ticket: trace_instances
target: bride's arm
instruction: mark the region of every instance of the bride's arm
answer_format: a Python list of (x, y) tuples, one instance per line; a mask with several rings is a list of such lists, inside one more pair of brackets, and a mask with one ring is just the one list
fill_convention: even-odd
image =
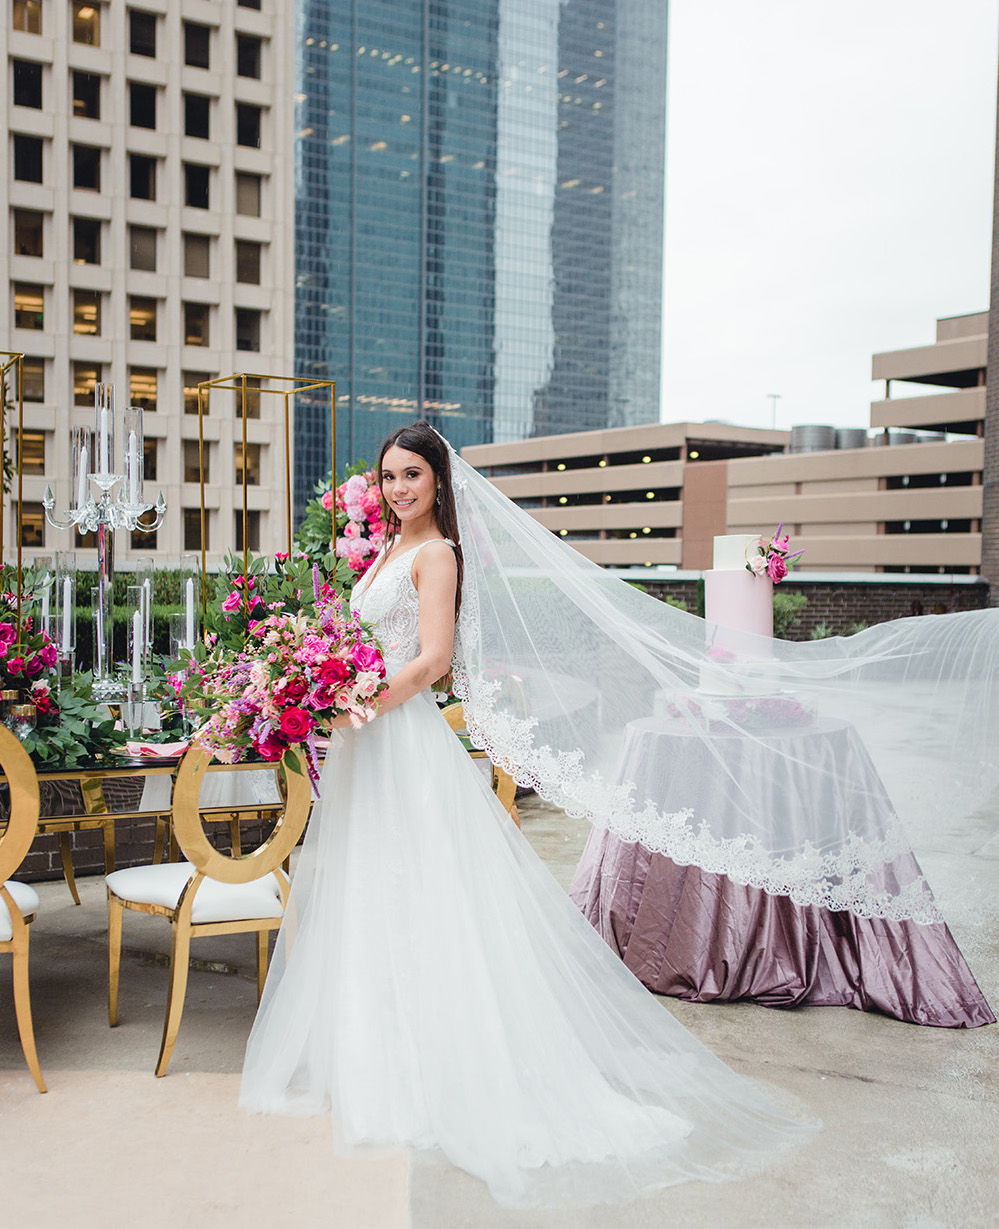
[[(428, 687), (450, 670), (453, 648), (455, 624), (455, 596), (457, 581), (457, 566), (453, 551), (447, 543), (427, 543), (418, 553), (413, 565), (413, 578), (419, 597), (419, 654), (389, 680), (389, 687), (376, 701), (379, 715), (403, 703)], [(333, 723), (333, 728), (342, 728), (349, 724), (348, 718), (337, 718)]]

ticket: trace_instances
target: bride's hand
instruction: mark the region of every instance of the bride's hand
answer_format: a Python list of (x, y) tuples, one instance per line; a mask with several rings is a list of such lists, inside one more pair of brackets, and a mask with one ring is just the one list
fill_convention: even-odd
[(334, 730), (341, 730), (351, 728), (351, 719), (345, 714), (341, 714), (332, 720), (329, 727)]

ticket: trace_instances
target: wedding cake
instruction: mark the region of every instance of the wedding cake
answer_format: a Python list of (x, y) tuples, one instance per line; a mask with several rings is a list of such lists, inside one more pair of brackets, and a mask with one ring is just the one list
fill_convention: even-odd
[(704, 574), (705, 590), (705, 617), (708, 622), (730, 629), (766, 637), (773, 637), (773, 583), (767, 576), (757, 576), (746, 568), (750, 554), (759, 554), (760, 535), (716, 535), (713, 544), (713, 568)]

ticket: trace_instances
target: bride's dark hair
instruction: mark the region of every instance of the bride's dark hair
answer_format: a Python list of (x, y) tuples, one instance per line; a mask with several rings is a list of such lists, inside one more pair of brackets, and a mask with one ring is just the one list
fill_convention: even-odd
[[(396, 446), (420, 456), (431, 466), (438, 483), (439, 503), (435, 504), (434, 513), (437, 528), (454, 544), (457, 567), (457, 583), (455, 603), (456, 619), (460, 610), (464, 566), (460, 542), (457, 513), (454, 498), (449, 451), (446, 442), (426, 420), (420, 419), (391, 433), (381, 447), (376, 471), (378, 483), (381, 490), (383, 458), (390, 447)], [(386, 524), (389, 549), (400, 528), (400, 522), (383, 497), (383, 518)]]

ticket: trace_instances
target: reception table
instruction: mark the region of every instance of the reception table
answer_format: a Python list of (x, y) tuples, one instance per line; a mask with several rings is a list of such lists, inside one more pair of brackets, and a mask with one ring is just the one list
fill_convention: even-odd
[[(849, 912), (803, 906), (695, 867), (678, 865), (666, 856), (597, 828), (591, 833), (569, 892), (574, 901), (640, 980), (653, 991), (695, 1001), (751, 1000), (767, 1006), (840, 1005), (879, 1011), (908, 1022), (947, 1027), (972, 1027), (996, 1021), (946, 925), (863, 918)], [(827, 721), (751, 737), (721, 732), (726, 771), (719, 771), (714, 741), (692, 736), (683, 721), (651, 718), (632, 721), (627, 729), (618, 765), (619, 781), (634, 782), (638, 806), (650, 800), (665, 814), (693, 805), (695, 812), (737, 816), (742, 808), (735, 792), (755, 791), (751, 807), (772, 817), (775, 830), (789, 837), (807, 825), (808, 794), (795, 766), (799, 758), (829, 762), (829, 781), (850, 792), (841, 805), (866, 808), (863, 819), (874, 832), (892, 816), (892, 805), (856, 730), (846, 722)], [(890, 873), (915, 878), (921, 873), (912, 854), (893, 865)], [(776, 739), (785, 755), (766, 755), (768, 743)], [(766, 772), (754, 770), (754, 758), (766, 756)]]

